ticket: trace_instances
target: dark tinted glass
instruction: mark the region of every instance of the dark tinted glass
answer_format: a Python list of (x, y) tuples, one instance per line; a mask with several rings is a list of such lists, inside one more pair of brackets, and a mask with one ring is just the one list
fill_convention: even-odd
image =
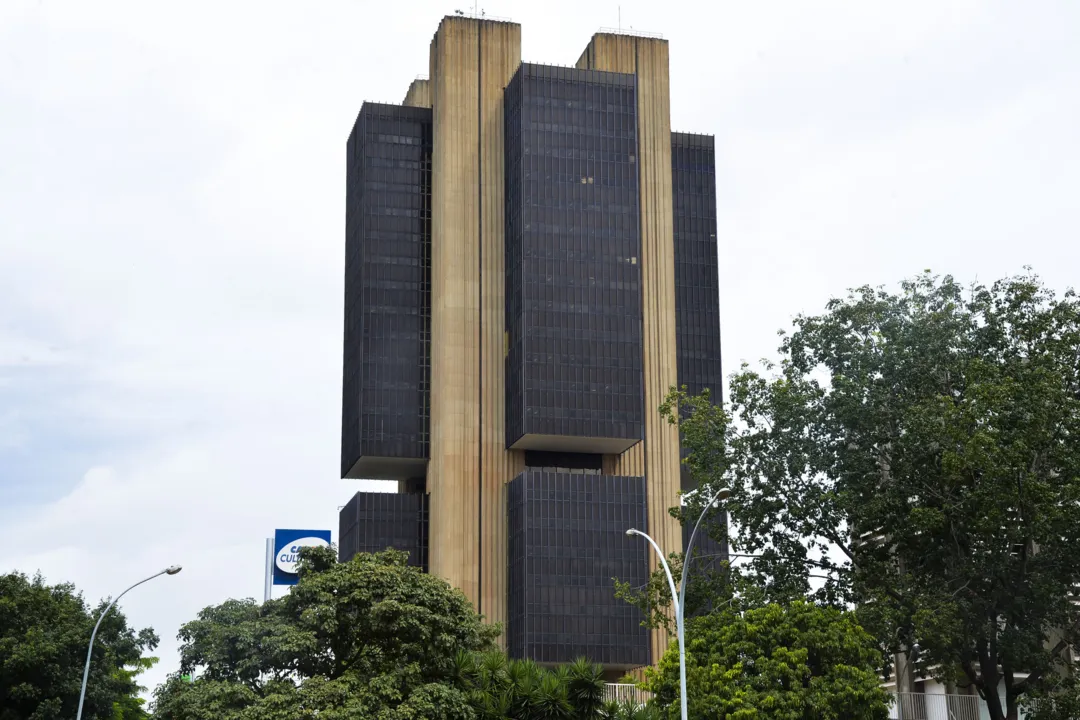
[(569, 470), (588, 471), (598, 474), (602, 470), (603, 456), (599, 454), (563, 452), (535, 451), (525, 451), (525, 467), (542, 469), (547, 468), (564, 468)]
[(635, 78), (631, 75), (524, 64), (512, 80), (505, 93), (506, 181), (506, 319), (507, 445), (528, 434), (630, 439), (642, 438), (643, 395), (640, 257)]
[(679, 384), (687, 386), (690, 393), (695, 395), (708, 388), (714, 401), (720, 402), (723, 383), (721, 364), (717, 243), (717, 231), (714, 139), (710, 136), (672, 133), (672, 172), (676, 313), (677, 368)]
[[(677, 370), (679, 386), (685, 385), (691, 394), (696, 395), (708, 388), (714, 402), (721, 402), (723, 385), (720, 339), (715, 164), (714, 139), (710, 136), (680, 133), (672, 133), (672, 173), (676, 310)], [(725, 515), (715, 509), (704, 523), (695, 542), (693, 571), (706, 568), (718, 568), (719, 561), (726, 557), (726, 548), (712, 537), (705, 524), (723, 524)], [(693, 481), (683, 466), (681, 483), (684, 490), (692, 489)], [(692, 522), (683, 527), (683, 540), (685, 549), (692, 527)]]
[(581, 656), (610, 666), (637, 667), (649, 664), (648, 631), (641, 626), (641, 611), (614, 596), (614, 577), (639, 587), (648, 581), (647, 544), (643, 538), (625, 535), (628, 527), (647, 528), (645, 478), (526, 471), (509, 484), (508, 494), (509, 548), (507, 649), (512, 658), (527, 658), (546, 663), (564, 663)]
[(431, 146), (431, 109), (364, 103), (347, 144), (346, 246), (342, 423), (342, 476), (362, 457), (426, 459), (428, 453), (430, 300)]
[(427, 495), (420, 493), (369, 493), (356, 493), (339, 514), (339, 561), (346, 562), (358, 553), (382, 551), (391, 548), (409, 553), (409, 564), (427, 570), (428, 526)]

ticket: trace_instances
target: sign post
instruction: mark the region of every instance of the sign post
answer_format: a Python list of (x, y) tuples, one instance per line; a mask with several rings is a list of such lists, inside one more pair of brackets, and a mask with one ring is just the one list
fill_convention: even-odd
[(265, 546), (264, 577), (264, 602), (270, 601), (272, 593), (274, 556), (274, 538), (267, 538)]

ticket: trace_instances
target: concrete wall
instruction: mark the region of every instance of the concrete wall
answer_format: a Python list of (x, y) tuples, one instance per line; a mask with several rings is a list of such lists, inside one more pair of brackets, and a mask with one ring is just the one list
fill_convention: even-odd
[(429, 80), (421, 78), (416, 78), (410, 85), (402, 104), (408, 106), (430, 108), (432, 107), (431, 94), (431, 84)]
[(504, 253), (503, 90), (520, 63), (520, 28), (519, 24), (447, 16), (443, 20), (431, 44), (429, 87), (433, 110), (432, 347), (431, 454), (427, 483), (431, 496), (430, 570), (460, 588), (491, 622), (503, 622), (506, 611), (506, 546), (505, 485), (523, 469), (523, 454), (505, 450), (503, 335), (504, 319)]

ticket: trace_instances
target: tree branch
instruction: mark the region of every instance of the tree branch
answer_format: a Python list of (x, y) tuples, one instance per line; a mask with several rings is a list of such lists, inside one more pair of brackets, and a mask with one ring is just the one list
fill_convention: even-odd
[(969, 681), (969, 686), (974, 687), (979, 695), (983, 697), (983, 684), (981, 679), (973, 664), (972, 658), (965, 653), (961, 661), (961, 667)]
[[(1063, 632), (1062, 639), (1050, 650), (1050, 658), (1058, 657), (1067, 647), (1073, 644), (1073, 637), (1080, 628), (1080, 617)], [(1032, 686), (1039, 682), (1045, 673), (1046, 667), (1035, 670), (1031, 673), (1023, 680), (1017, 684), (1017, 695), (1022, 694), (1031, 690)]]

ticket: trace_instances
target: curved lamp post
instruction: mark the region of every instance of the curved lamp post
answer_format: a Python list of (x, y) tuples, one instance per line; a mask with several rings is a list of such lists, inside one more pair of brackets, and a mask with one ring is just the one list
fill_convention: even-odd
[(90, 641), (83, 676), (76, 720), (81, 720), (94, 640), (97, 632), (104, 618), (120, 598), (135, 587), (162, 575), (175, 575), (183, 569), (179, 566), (171, 566), (130, 586), (114, 599), (104, 610), (101, 614), (93, 630)]
[(694, 541), (702, 519), (716, 502), (730, 497), (730, 489), (724, 488), (715, 493), (703, 507), (685, 548), (680, 584), (677, 592), (673, 576), (662, 551), (658, 545), (648, 534), (633, 528), (626, 530), (627, 535), (639, 535), (645, 538), (654, 549), (667, 577), (672, 596), (676, 618), (676, 625), (680, 662), (680, 685), (681, 719), (688, 720), (685, 657), (684, 616), (685, 594), (690, 556)]

